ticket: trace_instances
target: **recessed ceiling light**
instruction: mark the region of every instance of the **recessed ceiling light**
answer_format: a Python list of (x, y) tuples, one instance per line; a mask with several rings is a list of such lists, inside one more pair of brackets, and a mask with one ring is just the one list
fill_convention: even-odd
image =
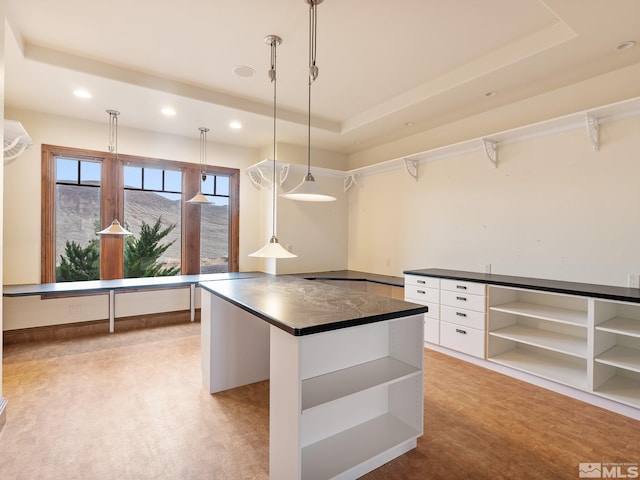
[(166, 116), (174, 116), (176, 115), (176, 111), (173, 108), (169, 107), (164, 107), (163, 109), (162, 107), (161, 113), (165, 115)]
[(250, 77), (254, 75), (256, 71), (252, 68), (248, 66), (235, 66), (233, 69), (234, 74), (240, 77)]
[(73, 91), (73, 94), (77, 97), (87, 99), (92, 98), (92, 97), (91, 93), (84, 89), (77, 89)]
[(240, 129), (242, 128), (242, 124), (240, 122), (236, 121), (232, 121), (229, 125), (230, 128), (235, 129)]
[(491, 97), (497, 95), (497, 91), (487, 91), (489, 92), (485, 92), (484, 95), (486, 97)]
[(616, 46), (616, 50), (620, 51), (629, 49), (634, 47), (635, 45), (636, 47), (636, 42), (634, 41), (626, 41)]

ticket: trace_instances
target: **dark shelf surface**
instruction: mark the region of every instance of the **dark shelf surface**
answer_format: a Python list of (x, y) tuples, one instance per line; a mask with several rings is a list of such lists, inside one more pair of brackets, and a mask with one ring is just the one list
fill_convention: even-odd
[(640, 303), (640, 289), (604, 285), (526, 277), (502, 275), (463, 271), (431, 268), (433, 269), (405, 270), (405, 274), (436, 277), (444, 279), (448, 279), (484, 283), (491, 285), (519, 288), (566, 294), (627, 302)]
[(311, 272), (308, 273), (296, 274), (296, 276), (310, 280), (338, 280), (361, 281), (366, 281), (393, 286), (404, 287), (404, 281), (403, 277), (389, 276), (350, 270), (337, 270), (335, 271)]
[(65, 282), (18, 285), (3, 285), (3, 296), (8, 297), (47, 295), (86, 294), (107, 292), (111, 290), (119, 291), (145, 289), (186, 287), (205, 281), (214, 281), (254, 277), (263, 274), (259, 273), (215, 273), (211, 274), (184, 275), (159, 277), (128, 278), (124, 279)]

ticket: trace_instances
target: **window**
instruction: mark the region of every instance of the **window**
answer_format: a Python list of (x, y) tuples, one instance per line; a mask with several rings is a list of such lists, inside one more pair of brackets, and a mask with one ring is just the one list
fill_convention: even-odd
[(95, 280), (100, 278), (100, 242), (97, 234), (100, 224), (100, 205), (101, 163), (94, 160), (85, 160), (56, 156), (55, 161), (55, 199), (56, 205), (55, 228), (55, 281)]
[[(230, 168), (208, 166), (206, 180), (202, 182), (198, 164), (121, 155), (116, 159), (112, 154), (71, 148), (42, 145), (42, 283), (96, 278), (106, 279), (173, 274), (191, 274), (238, 270), (239, 228), (239, 170)], [(116, 217), (135, 235), (129, 237), (99, 236), (94, 233), (108, 224)], [(79, 275), (62, 277), (63, 257), (68, 264), (72, 255), (76, 265), (93, 265), (93, 277)], [(194, 205), (186, 203), (199, 189), (213, 201), (214, 205)], [(151, 254), (139, 243), (143, 238), (160, 241), (153, 243), (156, 248)], [(67, 245), (71, 245), (75, 254), (67, 251)], [(155, 268), (147, 268), (155, 263)]]
[(124, 210), (125, 228), (134, 235), (125, 239), (124, 252), (124, 277), (166, 276), (179, 274), (181, 270), (181, 247), (182, 171), (140, 166), (124, 165)]
[(229, 271), (228, 244), (229, 236), (228, 223), (227, 219), (229, 215), (229, 177), (212, 174), (208, 174), (201, 182), (201, 192), (213, 205), (201, 206), (201, 213), (200, 236), (201, 240), (200, 269), (201, 273), (216, 273)]

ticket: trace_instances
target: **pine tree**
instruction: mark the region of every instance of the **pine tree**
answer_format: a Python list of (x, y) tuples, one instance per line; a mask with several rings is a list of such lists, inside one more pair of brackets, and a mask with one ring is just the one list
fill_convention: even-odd
[(56, 269), (56, 281), (62, 282), (67, 281), (77, 281), (96, 280), (100, 278), (100, 258), (99, 243), (98, 239), (91, 239), (87, 247), (83, 248), (74, 241), (67, 241), (65, 247), (65, 255), (61, 255), (61, 263)]
[[(125, 278), (179, 275), (180, 267), (173, 267), (165, 268), (163, 263), (159, 262), (159, 258), (176, 240), (162, 245), (161, 241), (177, 226), (173, 223), (163, 229), (160, 216), (153, 226), (148, 225), (143, 220), (139, 237), (130, 236), (126, 237), (124, 253)], [(61, 257), (60, 265), (56, 269), (56, 278), (57, 282), (96, 280), (100, 278), (100, 240), (96, 238), (89, 241), (88, 245), (84, 248), (74, 241), (67, 241), (65, 245), (65, 253)], [(98, 223), (95, 230), (99, 229)]]
[(180, 271), (180, 267), (173, 267), (165, 268), (163, 263), (157, 261), (162, 255), (176, 240), (163, 244), (161, 242), (176, 226), (176, 224), (171, 224), (163, 229), (162, 225), (160, 216), (153, 226), (151, 226), (143, 221), (141, 226), (139, 238), (132, 236), (126, 238), (124, 257), (125, 265), (125, 278), (129, 278), (163, 276), (177, 275)]

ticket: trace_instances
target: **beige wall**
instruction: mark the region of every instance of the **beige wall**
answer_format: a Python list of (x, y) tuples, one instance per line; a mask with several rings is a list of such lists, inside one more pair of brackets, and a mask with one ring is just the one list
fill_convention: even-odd
[(349, 190), (349, 268), (382, 274), (401, 275), (404, 269), (448, 268), (483, 272), (489, 263), (493, 273), (518, 275), (626, 286), (628, 273), (640, 273), (640, 221), (638, 217), (638, 180), (640, 172), (640, 115), (601, 125), (601, 150), (594, 153), (585, 129), (567, 131), (500, 146), (500, 166), (495, 170), (482, 151), (421, 164), (417, 182), (403, 169), (367, 176), (363, 180), (363, 188)]

